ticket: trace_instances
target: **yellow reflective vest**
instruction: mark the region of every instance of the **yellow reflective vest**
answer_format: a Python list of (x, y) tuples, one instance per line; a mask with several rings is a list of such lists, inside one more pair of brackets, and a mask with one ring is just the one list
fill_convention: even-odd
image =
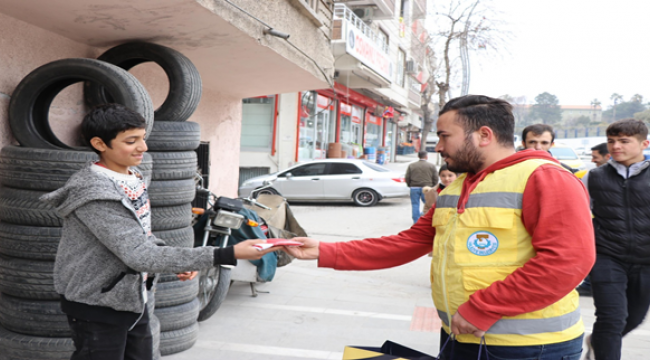
[[(531, 159), (488, 174), (470, 194), (463, 213), (458, 213), (457, 209), (465, 174), (443, 190), (438, 198), (432, 224), (436, 228), (431, 269), (432, 296), (446, 332), (450, 333), (449, 323), (459, 306), (466, 302), (473, 293), (505, 278), (523, 265), (536, 254), (531, 242), (532, 238), (525, 228), (521, 219), (523, 193), (528, 179), (535, 169), (544, 164), (558, 164), (540, 159)], [(578, 293), (572, 290), (568, 295), (544, 309), (511, 317), (503, 317), (486, 332), (485, 338), (488, 345), (507, 346), (527, 346), (557, 343), (572, 340), (583, 334), (584, 328), (580, 314)], [(481, 340), (470, 334), (465, 334), (457, 337), (460, 342), (477, 344)]]

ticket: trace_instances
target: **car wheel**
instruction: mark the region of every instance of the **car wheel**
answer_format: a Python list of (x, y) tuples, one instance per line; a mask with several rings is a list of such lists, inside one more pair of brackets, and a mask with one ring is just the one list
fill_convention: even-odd
[(352, 197), (355, 204), (359, 206), (366, 207), (374, 206), (379, 200), (379, 196), (376, 192), (370, 189), (359, 189), (354, 192)]
[(279, 192), (276, 190), (272, 188), (265, 188), (265, 189), (258, 191), (255, 192), (255, 198), (259, 197), (259, 195), (279, 195)]

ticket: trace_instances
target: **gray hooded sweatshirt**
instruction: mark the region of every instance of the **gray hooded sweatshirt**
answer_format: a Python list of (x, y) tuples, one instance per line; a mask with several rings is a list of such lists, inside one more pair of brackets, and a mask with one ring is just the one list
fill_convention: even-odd
[(71, 177), (64, 187), (45, 195), (40, 198), (55, 207), (63, 222), (62, 234), (54, 265), (54, 286), (56, 291), (70, 301), (95, 306), (107, 307), (115, 310), (141, 313), (145, 305), (143, 299), (143, 273), (176, 273), (209, 268), (213, 265), (218, 254), (214, 247), (183, 248), (169, 247), (154, 236), (146, 234), (130, 201), (113, 180), (92, 170), (90, 163)]

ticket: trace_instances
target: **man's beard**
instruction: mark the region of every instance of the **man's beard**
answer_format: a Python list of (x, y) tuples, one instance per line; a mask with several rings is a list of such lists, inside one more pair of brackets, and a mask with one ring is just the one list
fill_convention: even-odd
[(442, 156), (453, 161), (453, 165), (446, 161), (449, 170), (453, 172), (462, 173), (477, 173), (484, 163), (481, 157), (481, 155), (476, 146), (474, 146), (470, 139), (467, 139), (466, 146), (458, 150), (458, 152), (452, 157), (447, 153), (441, 153)]

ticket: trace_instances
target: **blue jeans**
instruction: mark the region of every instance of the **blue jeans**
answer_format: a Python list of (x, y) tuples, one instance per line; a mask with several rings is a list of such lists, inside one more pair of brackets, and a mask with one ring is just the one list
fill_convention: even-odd
[(622, 337), (640, 325), (647, 313), (650, 306), (650, 265), (627, 264), (607, 255), (598, 254), (596, 262), (590, 274), (593, 298), (595, 307), (596, 320), (593, 327), (591, 341), (596, 359), (621, 359)]
[(413, 223), (416, 223), (420, 216), (420, 200), (424, 205), (425, 201), (424, 194), (421, 187), (410, 187), (410, 196), (412, 208), (412, 215)]
[[(546, 345), (522, 346), (487, 346), (487, 352), (489, 356), (489, 360), (579, 360), (582, 353), (583, 334), (577, 338), (564, 342)], [(479, 345), (475, 344), (461, 343), (454, 341), (450, 341), (440, 355), (440, 360), (488, 360), (484, 345), (479, 359)], [(449, 337), (445, 331), (441, 329), (440, 344), (441, 348)]]

